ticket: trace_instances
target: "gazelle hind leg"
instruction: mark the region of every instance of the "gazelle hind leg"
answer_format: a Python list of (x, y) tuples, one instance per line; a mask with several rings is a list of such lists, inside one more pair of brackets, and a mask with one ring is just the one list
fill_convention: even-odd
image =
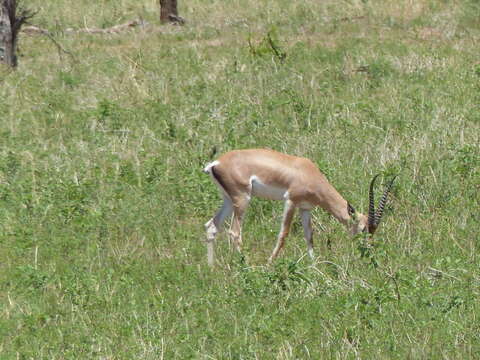
[(287, 199), (285, 203), (281, 228), (278, 238), (276, 246), (271, 255), (269, 259), (269, 263), (272, 263), (278, 255), (284, 245), (286, 236), (288, 235), (293, 217), (295, 212), (295, 206), (292, 201)]
[(243, 194), (237, 196), (233, 198), (233, 217), (231, 229), (230, 234), (232, 238), (235, 247), (237, 251), (241, 252), (242, 238), (242, 224), (245, 212), (248, 206), (250, 199), (249, 195)]
[(217, 234), (221, 229), (224, 222), (226, 218), (232, 214), (233, 206), (231, 199), (227, 196), (224, 196), (224, 201), (222, 206), (217, 212), (214, 217), (209, 220), (205, 225), (207, 236), (207, 251), (208, 263), (211, 267), (214, 263), (215, 258), (214, 253), (214, 244), (215, 238)]
[(313, 245), (313, 234), (311, 222), (311, 215), (310, 211), (301, 209), (300, 212), (301, 219), (304, 232), (304, 235), (307, 246), (307, 252), (309, 256), (313, 259), (314, 258)]

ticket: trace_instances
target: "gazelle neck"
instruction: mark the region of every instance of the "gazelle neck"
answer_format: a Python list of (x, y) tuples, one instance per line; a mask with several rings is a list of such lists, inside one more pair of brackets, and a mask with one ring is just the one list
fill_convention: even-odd
[(316, 203), (315, 205), (322, 207), (326, 211), (336, 218), (338, 221), (346, 226), (350, 223), (351, 217), (348, 212), (348, 203), (341, 195), (332, 185), (327, 182), (322, 182), (320, 186), (318, 186), (315, 197)]

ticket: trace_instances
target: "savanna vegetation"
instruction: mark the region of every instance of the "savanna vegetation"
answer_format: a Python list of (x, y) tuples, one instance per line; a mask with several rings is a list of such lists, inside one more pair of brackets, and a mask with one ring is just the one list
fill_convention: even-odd
[[(39, 11), (31, 21), (52, 35), (20, 34), (18, 69), (0, 68), (0, 358), (5, 359), (461, 359), (480, 357), (480, 270), (479, 266), (480, 150), (480, 2), (473, 0), (321, 1), (187, 0), (179, 2), (179, 12), (187, 21), (186, 26), (160, 25), (158, 0), (46, 1), (32, 0), (27, 5)], [(264, 146), (313, 160), (348, 201), (362, 212), (368, 207), (368, 183), (374, 174), (399, 174), (374, 244), (361, 237), (352, 239), (340, 224), (319, 209), (314, 212), (316, 260), (308, 259), (300, 222), (295, 223), (281, 257), (272, 267), (265, 264), (273, 248), (282, 213), (282, 203), (253, 199), (245, 221), (243, 255), (232, 252), (225, 235), (217, 243), (217, 267), (207, 268), (203, 226), (222, 202), (216, 188), (201, 168), (225, 150)], [(90, 27), (105, 28), (141, 17), (146, 25), (116, 34), (90, 34), (66, 30)]]

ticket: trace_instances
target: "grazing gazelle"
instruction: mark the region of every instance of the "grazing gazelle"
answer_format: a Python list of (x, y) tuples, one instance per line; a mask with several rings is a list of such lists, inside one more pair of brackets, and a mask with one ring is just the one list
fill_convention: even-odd
[(206, 166), (204, 172), (209, 173), (222, 192), (224, 203), (213, 218), (206, 223), (207, 239), (208, 263), (213, 266), (214, 260), (214, 240), (225, 219), (233, 213), (233, 219), (230, 233), (235, 247), (240, 252), (242, 242), (241, 231), (242, 220), (248, 204), (252, 196), (275, 200), (283, 200), (285, 204), (282, 223), (276, 246), (269, 259), (271, 263), (278, 255), (283, 246), (291, 224), (295, 209), (299, 209), (309, 256), (313, 257), (312, 229), (310, 212), (312, 208), (319, 206), (331, 214), (339, 221), (346, 226), (352, 235), (367, 231), (371, 234), (375, 232), (380, 222), (386, 201), (394, 179), (388, 184), (379, 203), (379, 209), (375, 212), (373, 191), (374, 183), (378, 175), (374, 177), (370, 184), (368, 216), (358, 213), (336, 190), (328, 181), (315, 164), (309, 159), (288, 155), (267, 149), (232, 150)]

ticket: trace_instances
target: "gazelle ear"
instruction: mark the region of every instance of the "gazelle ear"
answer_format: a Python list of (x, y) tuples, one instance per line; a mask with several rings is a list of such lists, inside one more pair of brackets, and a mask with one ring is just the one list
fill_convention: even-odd
[(356, 211), (353, 206), (349, 203), (347, 203), (347, 208), (348, 214), (353, 218), (351, 219), (356, 220), (357, 218)]

